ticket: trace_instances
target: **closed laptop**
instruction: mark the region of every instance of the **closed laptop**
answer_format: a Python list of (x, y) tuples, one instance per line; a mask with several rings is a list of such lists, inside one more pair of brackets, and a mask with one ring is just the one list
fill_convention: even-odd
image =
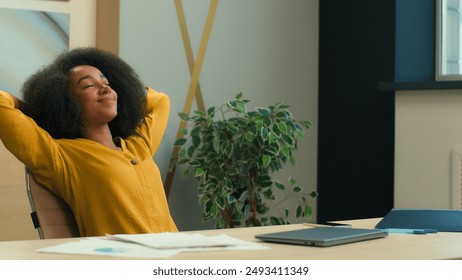
[(256, 235), (255, 238), (263, 241), (270, 242), (293, 244), (301, 245), (325, 247), (342, 244), (362, 241), (384, 237), (388, 235), (386, 231), (378, 229), (365, 229), (351, 228), (329, 227), (317, 227), (315, 228), (310, 228), (280, 232)]

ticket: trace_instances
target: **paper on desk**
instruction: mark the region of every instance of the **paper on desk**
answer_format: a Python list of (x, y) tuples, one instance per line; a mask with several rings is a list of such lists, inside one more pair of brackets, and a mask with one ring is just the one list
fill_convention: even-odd
[(252, 243), (233, 238), (226, 235), (211, 236), (205, 236), (201, 234), (191, 234), (176, 232), (175, 233), (169, 232), (163, 233), (132, 234), (124, 234), (106, 235), (107, 238), (112, 240), (127, 241), (147, 246), (158, 249), (198, 248), (219, 247), (224, 247), (242, 245), (251, 245)]
[(178, 254), (182, 250), (159, 250), (147, 247), (142, 245), (131, 243), (110, 240), (99, 238), (89, 238), (74, 242), (69, 242), (61, 244), (40, 249), (36, 252), (47, 253), (78, 254), (81, 255), (109, 256), (135, 258), (167, 258)]
[(270, 248), (257, 243), (244, 241), (239, 239), (234, 238), (224, 234), (219, 235), (206, 237), (210, 240), (212, 240), (216, 243), (226, 244), (230, 244), (222, 247), (220, 246), (216, 246), (196, 247), (184, 248), (183, 251), (199, 251), (222, 250), (262, 250)]
[(157, 234), (146, 234), (118, 235), (116, 240), (115, 235), (111, 235), (101, 238), (98, 237), (83, 239), (77, 242), (69, 242), (58, 245), (40, 249), (37, 252), (50, 253), (80, 254), (89, 255), (144, 258), (167, 258), (175, 255), (183, 251), (192, 251), (196, 252), (216, 250), (257, 250), (268, 249), (268, 247), (255, 243), (241, 240), (224, 235), (210, 236), (205, 236), (198, 234), (172, 233), (167, 234), (163, 233)]

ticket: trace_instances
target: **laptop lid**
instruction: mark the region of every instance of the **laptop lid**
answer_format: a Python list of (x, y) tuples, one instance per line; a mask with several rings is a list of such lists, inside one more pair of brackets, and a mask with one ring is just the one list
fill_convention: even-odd
[(368, 240), (387, 236), (389, 234), (386, 231), (378, 229), (364, 229), (350, 228), (328, 227), (319, 227), (317, 228), (311, 228), (296, 230), (256, 235), (255, 238), (263, 241), (270, 242), (293, 244), (301, 245), (325, 247), (342, 244)]
[(462, 210), (458, 209), (409, 209), (393, 208), (376, 226), (377, 229), (385, 229), (389, 228), (396, 229), (430, 229), (447, 232), (462, 232)]

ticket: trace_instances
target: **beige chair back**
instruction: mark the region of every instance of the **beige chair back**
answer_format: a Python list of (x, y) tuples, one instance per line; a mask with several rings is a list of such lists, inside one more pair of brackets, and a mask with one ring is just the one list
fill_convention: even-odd
[(67, 203), (62, 199), (54, 194), (45, 187), (38, 184), (35, 180), (33, 175), (27, 167), (26, 170), (26, 183), (29, 200), (32, 210), (31, 216), (34, 226), (37, 230), (40, 238), (42, 239), (61, 238), (76, 237), (80, 236), (73, 213)]

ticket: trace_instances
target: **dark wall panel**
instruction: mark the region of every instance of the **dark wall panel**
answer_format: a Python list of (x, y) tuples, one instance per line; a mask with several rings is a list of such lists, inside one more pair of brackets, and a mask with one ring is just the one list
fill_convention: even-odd
[(319, 108), (318, 209), (318, 221), (376, 217), (385, 215), (393, 206), (394, 132), (394, 94), (389, 92), (379, 92), (378, 87), (379, 82), (394, 80), (395, 51), (395, 2), (388, 0), (358, 0), (354, 1), (332, 0), (320, 2)]
[(414, 82), (433, 81), (435, 77), (435, 38), (436, 0), (396, 0), (396, 37), (395, 82)]

